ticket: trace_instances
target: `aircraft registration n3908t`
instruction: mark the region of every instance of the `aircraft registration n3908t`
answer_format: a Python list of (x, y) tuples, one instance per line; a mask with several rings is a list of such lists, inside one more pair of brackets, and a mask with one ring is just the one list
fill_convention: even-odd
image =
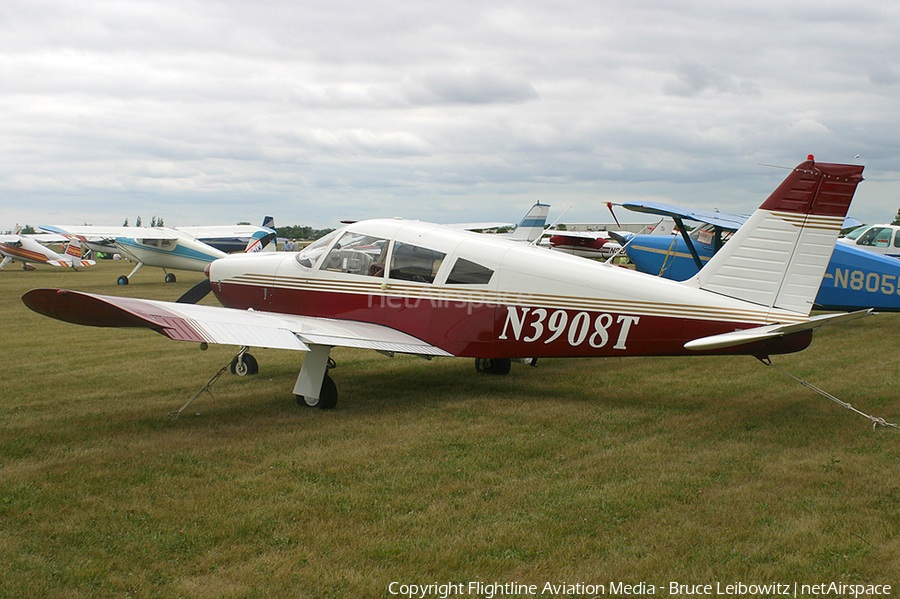
[[(869, 311), (810, 317), (813, 302), (851, 200), (862, 177), (863, 166), (815, 162), (812, 156), (794, 169), (720, 252), (692, 280), (677, 282), (528, 245), (431, 224), (399, 219), (368, 220), (346, 225), (295, 254), (285, 253), (229, 257), (214, 261), (208, 269), (208, 285), (224, 307), (102, 296), (57, 289), (33, 289), (22, 297), (32, 310), (62, 320), (85, 325), (148, 328), (177, 340), (242, 346), (232, 370), (254, 372), (258, 365), (246, 351), (250, 346), (308, 351), (293, 391), (300, 403), (332, 409), (337, 402), (336, 386), (327, 373), (331, 348), (341, 346), (432, 356), (472, 357), (479, 371), (505, 375), (516, 358), (738, 354), (762, 357), (802, 350), (811, 342), (812, 331), (826, 322), (855, 318)], [(194, 301), (203, 295), (189, 292), (183, 300)]]

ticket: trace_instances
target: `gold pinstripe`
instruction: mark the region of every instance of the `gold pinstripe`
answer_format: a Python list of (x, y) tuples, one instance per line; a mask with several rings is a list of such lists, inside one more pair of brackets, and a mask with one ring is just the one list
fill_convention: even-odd
[(516, 305), (605, 312), (621, 312), (638, 315), (708, 319), (735, 322), (785, 323), (806, 321), (806, 316), (783, 311), (769, 310), (764, 307), (739, 309), (677, 304), (637, 300), (619, 300), (557, 295), (540, 293), (502, 292), (487, 290), (457, 289), (450, 287), (420, 286), (391, 282), (383, 287), (381, 278), (376, 282), (308, 279), (289, 277), (276, 277), (254, 274), (246, 274), (227, 279), (223, 283), (253, 286), (261, 286), (308, 291), (382, 296), (441, 302), (466, 302), (486, 304)]

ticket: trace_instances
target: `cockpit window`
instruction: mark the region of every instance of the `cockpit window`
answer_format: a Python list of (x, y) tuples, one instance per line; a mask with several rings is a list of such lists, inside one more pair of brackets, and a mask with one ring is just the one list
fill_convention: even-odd
[(174, 245), (172, 240), (168, 239), (139, 239), (138, 242), (143, 245), (151, 247), (158, 247), (162, 249), (171, 249)]
[(411, 244), (396, 242), (392, 254), (389, 278), (419, 282), (432, 283), (445, 255), (444, 253)]
[(856, 245), (882, 247), (887, 247), (890, 243), (893, 233), (893, 229), (886, 227), (872, 227), (857, 239)]
[(490, 280), (494, 271), (486, 267), (459, 257), (454, 265), (447, 279), (447, 284), (487, 284)]
[(388, 248), (388, 241), (385, 239), (347, 231), (337, 242), (324, 260), (320, 270), (372, 276), (382, 276), (384, 271), (384, 262)]
[(339, 233), (339, 231), (334, 231), (317, 240), (303, 249), (296, 257), (297, 262), (302, 266), (308, 268), (312, 268), (330, 244)]

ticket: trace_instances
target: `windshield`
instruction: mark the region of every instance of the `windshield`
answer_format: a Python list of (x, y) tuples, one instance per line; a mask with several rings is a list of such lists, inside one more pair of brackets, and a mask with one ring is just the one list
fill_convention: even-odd
[(319, 269), (345, 273), (378, 276), (382, 276), (384, 272), (384, 264), (389, 246), (387, 239), (348, 231), (341, 238), (332, 248)]
[(317, 240), (302, 250), (296, 257), (297, 262), (302, 266), (308, 268), (312, 268), (333, 240), (338, 235), (339, 231), (333, 231)]
[(868, 230), (866, 225), (861, 225), (861, 226), (848, 233), (844, 236), (849, 239), (857, 239), (864, 231)]

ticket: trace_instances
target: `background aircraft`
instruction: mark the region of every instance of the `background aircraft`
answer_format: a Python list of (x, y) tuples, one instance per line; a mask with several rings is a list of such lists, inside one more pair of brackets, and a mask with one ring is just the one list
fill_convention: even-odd
[[(862, 175), (863, 166), (815, 163), (812, 156), (796, 168), (693, 280), (677, 282), (504, 239), (399, 219), (362, 221), (340, 228), (296, 254), (275, 253), (217, 260), (208, 268), (209, 286), (224, 307), (95, 295), (58, 289), (33, 289), (22, 297), (28, 308), (57, 319), (92, 326), (145, 327), (177, 340), (242, 346), (232, 369), (249, 374), (259, 367), (246, 351), (251, 346), (308, 351), (293, 390), (299, 403), (331, 409), (337, 402), (337, 389), (327, 372), (332, 348), (338, 346), (431, 356), (473, 357), (480, 372), (506, 374), (513, 358), (739, 354), (759, 357), (799, 351), (811, 343), (812, 331), (826, 322), (857, 318), (866, 312), (808, 316), (845, 214)], [(764, 262), (757, 258), (760, 244), (771, 248)]]
[(213, 260), (225, 257), (227, 253), (209, 245), (190, 234), (188, 230), (204, 235), (208, 239), (217, 238), (232, 239), (240, 235), (248, 234), (248, 241), (243, 249), (248, 252), (257, 252), (266, 247), (276, 236), (275, 230), (251, 226), (191, 227), (184, 230), (166, 227), (143, 228), (135, 227), (75, 226), (44, 226), (39, 227), (46, 231), (77, 237), (95, 251), (109, 252), (114, 251), (136, 264), (130, 274), (119, 276), (117, 282), (121, 285), (127, 284), (132, 276), (144, 265), (163, 268), (166, 283), (176, 282), (175, 274), (167, 271), (171, 269), (202, 272)]
[[(660, 237), (648, 235), (621, 235), (625, 252), (639, 271), (682, 282), (696, 275), (702, 265), (706, 263), (746, 221), (748, 217), (698, 210), (688, 210), (660, 203), (623, 203), (627, 209), (674, 218), (680, 231), (684, 229), (683, 219), (703, 223), (688, 235), (683, 234)], [(814, 302), (817, 309), (838, 311), (871, 308), (883, 311), (900, 311), (900, 260), (892, 259), (843, 243), (836, 243)], [(842, 228), (857, 226), (860, 222), (853, 218), (845, 219)], [(757, 248), (760, 259), (764, 260), (768, 247)]]
[[(250, 253), (267, 249), (274, 249), (274, 245), (269, 245), (274, 241), (275, 225), (274, 216), (264, 216), (261, 226), (241, 225), (174, 227), (179, 231), (187, 234), (200, 241), (225, 253), (245, 252)], [(256, 245), (262, 246), (257, 248)]]
[[(512, 232), (496, 234), (499, 236), (513, 239), (517, 241), (532, 242), (540, 238), (543, 233), (550, 206), (537, 201), (529, 210)], [(479, 231), (512, 227), (512, 223), (490, 222), (457, 223), (444, 225), (451, 228), (472, 231)]]
[(893, 258), (900, 258), (900, 226), (889, 224), (880, 224), (869, 226), (863, 225), (843, 238), (839, 239), (839, 243), (845, 244)]
[[(31, 264), (46, 264), (73, 268), (94, 265), (94, 261), (81, 258), (82, 250), (80, 242), (76, 240), (70, 240), (60, 236), (20, 235), (15, 234), (11, 235), (0, 235), (0, 254), (4, 258), (0, 262), (0, 270), (13, 261), (21, 262), (25, 270), (32, 268)], [(66, 249), (64, 254), (60, 254), (37, 242), (42, 238), (49, 242), (65, 242)]]
[[(598, 232), (590, 231), (565, 231), (563, 232), (555, 232), (549, 239), (549, 244), (552, 249), (572, 254), (580, 257), (596, 259), (607, 259), (621, 251), (622, 246), (616, 237), (631, 235), (628, 231), (602, 231)], [(674, 229), (673, 220), (664, 218), (651, 229), (650, 235), (667, 235), (672, 233)]]

